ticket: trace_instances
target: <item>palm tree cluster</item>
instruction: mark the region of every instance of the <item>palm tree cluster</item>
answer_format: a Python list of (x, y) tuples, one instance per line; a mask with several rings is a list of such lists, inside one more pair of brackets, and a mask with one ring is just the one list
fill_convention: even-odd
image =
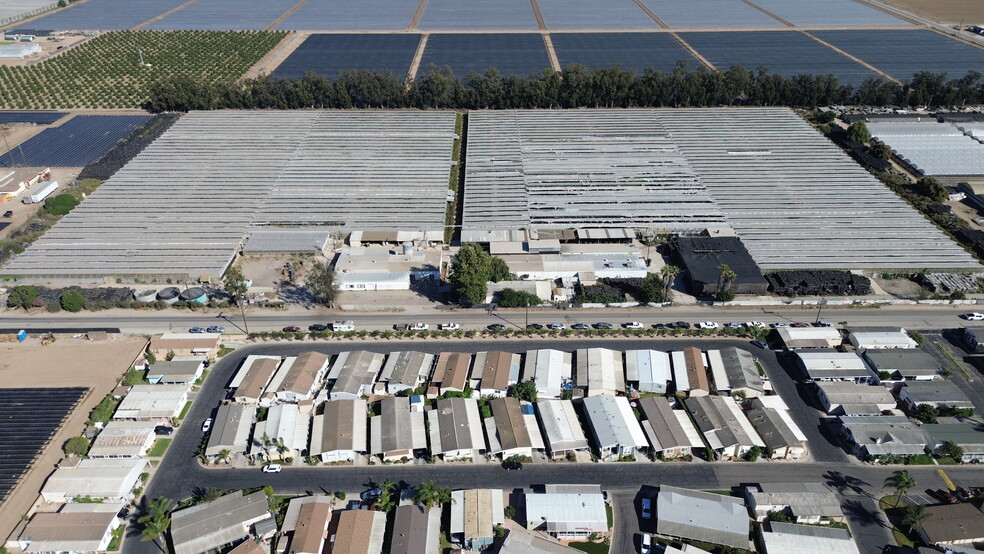
[(151, 83), (179, 78), (193, 78), (202, 82), (230, 84), (241, 76), (285, 36), (285, 32), (241, 31), (116, 31), (103, 34), (51, 59), (29, 66), (0, 66), (0, 109), (139, 108), (148, 98)]

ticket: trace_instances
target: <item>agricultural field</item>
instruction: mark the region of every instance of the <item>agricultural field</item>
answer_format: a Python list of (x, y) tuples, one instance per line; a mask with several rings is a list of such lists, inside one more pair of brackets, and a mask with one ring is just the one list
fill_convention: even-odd
[[(0, 109), (92, 109), (137, 108), (148, 99), (148, 86), (158, 81), (179, 78), (192, 78), (212, 82), (231, 82), (238, 78), (282, 40), (286, 33), (281, 31), (210, 32), (196, 31), (115, 31), (104, 34), (60, 55), (33, 66), (0, 66)], [(144, 65), (139, 62), (142, 54)]]

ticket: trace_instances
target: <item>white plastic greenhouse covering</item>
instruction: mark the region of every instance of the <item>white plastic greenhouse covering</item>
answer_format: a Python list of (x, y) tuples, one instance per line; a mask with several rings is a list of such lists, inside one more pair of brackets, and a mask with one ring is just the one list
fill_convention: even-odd
[(984, 144), (952, 123), (923, 122), (873, 122), (868, 125), (872, 136), (890, 146), (902, 158), (926, 175), (984, 175)]
[(337, 230), (370, 229), (443, 232), (452, 148), (455, 135), (455, 113), (404, 111), (234, 111), (194, 112), (185, 116), (1, 271), (4, 275), (96, 278), (108, 276), (173, 277), (220, 276), (254, 225), (321, 226)]
[(32, 43), (19, 44), (14, 44), (0, 45), (0, 59), (21, 59), (29, 57), (34, 54), (41, 53), (42, 49), (40, 45)]

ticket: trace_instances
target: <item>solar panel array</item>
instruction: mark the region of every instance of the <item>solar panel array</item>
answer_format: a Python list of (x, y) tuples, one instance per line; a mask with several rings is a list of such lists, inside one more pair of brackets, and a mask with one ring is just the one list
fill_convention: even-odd
[(264, 0), (198, 0), (190, 5), (146, 27), (147, 29), (168, 30), (200, 29), (207, 30), (247, 30), (264, 29), (272, 23), (289, 8), (289, 4)]
[(854, 0), (825, 0), (821, 2), (814, 0), (751, 0), (755, 5), (796, 26), (842, 26), (846, 27), (857, 26), (882, 26), (911, 25), (908, 22)]
[(498, 0), (491, 2), (480, 0), (428, 0), (416, 28), (422, 30), (538, 30), (538, 25), (530, 0)]
[(82, 167), (94, 162), (107, 153), (119, 140), (128, 136), (138, 127), (150, 119), (150, 115), (96, 115), (88, 116), (78, 115), (59, 126), (46, 129), (12, 150), (8, 153), (0, 154), (0, 166), (10, 167), (12, 160), (21, 165), (31, 167)]
[(463, 79), (470, 72), (484, 73), (489, 67), (497, 68), (500, 74), (526, 76), (550, 68), (550, 63), (542, 36), (538, 34), (500, 34), (430, 34), (422, 59), (420, 70), (424, 70), (432, 63), (440, 67), (447, 65), (452, 67), (456, 76)]
[(902, 121), (893, 122), (875, 121), (868, 124), (872, 136), (891, 147), (900, 158), (926, 175), (984, 175), (984, 145), (954, 125), (949, 123)]
[(712, 225), (724, 226), (724, 218), (682, 154), (670, 140), (653, 110), (545, 111), (487, 111), (470, 113), (465, 183), (463, 228), (467, 231), (522, 228), (553, 229), (604, 227), (652, 227), (673, 231), (700, 231)]
[(0, 502), (4, 501), (37, 458), (88, 389), (80, 388), (40, 388), (0, 389)]
[(180, 120), (2, 270), (2, 274), (89, 277), (120, 275), (166, 278), (222, 274), (253, 224), (313, 224), (343, 228), (443, 231), (455, 120), (453, 112), (224, 111), (191, 113)]
[(187, 0), (89, 0), (22, 25), (24, 30), (118, 30), (131, 28), (146, 22), (183, 4)]
[(276, 28), (287, 30), (402, 30), (408, 27), (419, 4), (418, 0), (360, 0), (356, 2), (349, 0), (307, 0), (309, 1), (279, 24)]
[(928, 30), (876, 30), (861, 31), (811, 31), (811, 34), (861, 59), (900, 80), (908, 80), (918, 71), (929, 70), (935, 73), (946, 72), (951, 79), (963, 78), (969, 71), (980, 71), (984, 66), (984, 50), (951, 39)]
[(632, 0), (536, 0), (547, 29), (656, 29), (660, 26), (650, 17)]
[(551, 38), (558, 60), (562, 67), (574, 63), (580, 64), (592, 69), (605, 69), (616, 65), (623, 69), (638, 73), (647, 67), (668, 73), (674, 69), (678, 61), (685, 60), (690, 68), (700, 67), (700, 62), (669, 33), (553, 33)]
[(864, 269), (980, 268), (975, 259), (792, 111), (784, 108), (658, 110), (661, 121), (761, 268), (772, 270), (803, 268)]
[(419, 34), (316, 34), (308, 37), (274, 72), (274, 77), (291, 78), (298, 78), (308, 71), (313, 71), (332, 79), (336, 78), (339, 72), (348, 69), (363, 69), (379, 72), (387, 71), (395, 73), (402, 79), (407, 76), (415, 53), (421, 38)]
[(869, 269), (979, 268), (976, 260), (790, 110), (777, 108), (734, 109), (696, 109), (474, 112), (470, 114), (464, 202), (463, 230), (538, 228), (605, 227), (692, 229), (727, 221), (763, 269), (820, 268)]
[(31, 123), (39, 125), (47, 125), (51, 124), (65, 116), (68, 112), (36, 111), (0, 111), (0, 124), (25, 123)]
[(782, 27), (784, 24), (740, 0), (643, 0), (644, 4), (671, 28), (681, 29), (686, 28), (721, 28)]
[(767, 67), (770, 73), (789, 77), (801, 74), (834, 74), (842, 84), (860, 85), (865, 79), (880, 77), (877, 74), (798, 31), (743, 31), (739, 32), (687, 32), (679, 34), (682, 39), (692, 46), (717, 69), (724, 71), (735, 65), (740, 65), (753, 72), (760, 66)]

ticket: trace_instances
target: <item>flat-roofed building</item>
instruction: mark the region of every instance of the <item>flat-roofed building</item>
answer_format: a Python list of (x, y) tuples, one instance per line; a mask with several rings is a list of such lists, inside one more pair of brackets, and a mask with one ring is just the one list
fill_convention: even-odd
[(563, 386), (570, 386), (572, 378), (572, 353), (551, 349), (527, 350), (523, 370), (523, 380), (533, 379), (536, 383), (538, 398), (561, 398)]
[(327, 377), (331, 384), (329, 397), (333, 400), (358, 398), (370, 394), (377, 377), (382, 368), (385, 358), (383, 354), (364, 351), (341, 352), (336, 358)]
[(674, 382), (674, 389), (678, 396), (689, 392), (690, 388), (689, 376), (688, 376), (686, 360), (683, 351), (672, 351), (670, 354), (671, 358)]
[(309, 455), (320, 457), (322, 462), (353, 461), (356, 455), (367, 453), (367, 402), (362, 399), (344, 399), (324, 402), (324, 413), (313, 417)]
[(984, 462), (984, 424), (978, 419), (968, 420), (961, 417), (962, 422), (944, 423), (942, 417), (939, 424), (923, 424), (921, 428), (927, 437), (927, 451), (936, 452), (947, 441), (952, 442), (961, 448), (963, 452), (961, 463), (979, 463)]
[(255, 357), (256, 359), (250, 360), (254, 356), (250, 356), (244, 362), (242, 367), (230, 387), (235, 389), (234, 398), (237, 403), (246, 404), (259, 404), (268, 384), (278, 371), (282, 360), (278, 357)]
[(578, 349), (575, 354), (576, 370), (575, 376), (577, 386), (584, 391), (585, 396), (607, 395), (611, 396), (626, 392), (624, 366), (621, 352), (602, 348), (589, 348), (585, 349)]
[(441, 456), (444, 460), (472, 459), (486, 449), (482, 423), (476, 399), (452, 397), (438, 400), (434, 410), (425, 411), (429, 427), (430, 453), (435, 456)]
[(657, 495), (655, 515), (657, 533), (664, 536), (693, 540), (745, 549), (750, 549), (748, 514), (743, 500), (722, 495), (662, 485)]
[(525, 493), (526, 519), (527, 529), (544, 531), (554, 537), (565, 540), (583, 538), (595, 533), (606, 533), (609, 529), (607, 520), (606, 505), (600, 485), (546, 485), (543, 493)]
[(78, 499), (85, 498), (98, 501), (121, 503), (127, 502), (131, 499), (133, 489), (140, 484), (140, 475), (146, 467), (147, 460), (134, 458), (120, 459), (80, 459), (76, 465), (57, 468), (48, 478), (41, 490), (41, 497), (47, 503), (65, 503)]
[(926, 517), (917, 528), (919, 535), (926, 544), (941, 547), (963, 545), (970, 545), (984, 541), (984, 513), (972, 504), (967, 503), (930, 506), (925, 508)]
[(806, 453), (806, 447), (804, 441), (800, 440), (797, 434), (782, 416), (779, 410), (762, 406), (755, 406), (747, 411), (746, 415), (765, 445), (765, 455), (773, 459), (798, 459)]
[(973, 353), (984, 353), (984, 326), (978, 326), (970, 326), (963, 328), (961, 336), (963, 341)]
[(249, 447), (249, 437), (256, 411), (256, 407), (252, 405), (246, 405), (234, 403), (227, 403), (219, 406), (206, 444), (205, 456), (218, 457), (226, 450), (231, 454), (245, 454)]
[(496, 455), (501, 455), (504, 459), (515, 455), (532, 457), (533, 451), (533, 443), (526, 419), (523, 415), (522, 407), (518, 399), (511, 397), (491, 399), (489, 403), (493, 416), (484, 420), (489, 453)]
[(17, 542), (20, 549), (26, 553), (94, 552), (107, 550), (114, 531), (119, 528), (121, 522), (117, 516), (121, 506), (117, 504), (97, 504), (87, 504), (65, 505), (59, 512), (51, 513), (43, 512), (35, 513), (24, 528)]
[(920, 349), (893, 349), (873, 349), (864, 352), (863, 357), (868, 364), (877, 374), (887, 373), (890, 380), (919, 381), (931, 381), (939, 378), (941, 364), (935, 357)]
[(685, 407), (692, 415), (697, 427), (703, 434), (710, 448), (726, 458), (744, 456), (754, 445), (764, 449), (766, 445), (732, 398), (719, 396), (704, 396), (702, 397), (690, 397), (684, 400)]
[(480, 550), (492, 544), (494, 540), (494, 529), (496, 525), (501, 525), (505, 522), (504, 511), (503, 491), (499, 489), (467, 489), (452, 491), (452, 498), (450, 520), (450, 541), (467, 550)]
[(812, 524), (824, 524), (843, 521), (844, 515), (837, 497), (828, 487), (821, 483), (769, 483), (745, 487), (744, 496), (754, 518), (758, 521), (766, 521), (770, 512), (780, 512), (788, 516), (793, 523)]
[(519, 380), (521, 364), (521, 358), (519, 354), (501, 351), (485, 351), (476, 353), (471, 376), (473, 387), (482, 396), (505, 397), (510, 386), (516, 384)]
[(775, 330), (784, 347), (788, 350), (813, 349), (827, 349), (839, 347), (844, 341), (839, 329), (832, 327), (783, 327)]
[(672, 378), (669, 353), (653, 350), (626, 350), (625, 358), (626, 381), (640, 391), (661, 394), (666, 392), (667, 384)]
[(912, 381), (903, 383), (897, 389), (900, 402), (909, 410), (914, 410), (920, 405), (927, 405), (937, 408), (941, 408), (973, 411), (975, 406), (965, 392), (954, 381)]
[[(728, 347), (718, 350), (728, 384), (728, 390), (732, 396), (740, 392), (747, 398), (753, 398), (765, 394), (764, 382), (759, 372), (755, 358), (749, 351), (733, 347)], [(722, 390), (721, 386), (717, 386), (718, 391)]]
[(380, 456), (384, 461), (391, 460), (399, 460), (404, 457), (413, 459), (415, 450), (428, 448), (424, 422), (424, 413), (420, 411), (411, 411), (409, 397), (388, 397), (379, 401), (380, 413), (370, 419), (370, 428), (371, 454)]
[(278, 404), (269, 408), (266, 420), (255, 424), (249, 451), (250, 456), (262, 455), (270, 459), (296, 458), (306, 452), (308, 435), (311, 419), (309, 413), (302, 413), (296, 404)]
[(448, 392), (462, 392), (468, 384), (468, 378), (472, 362), (472, 355), (467, 353), (443, 352), (438, 356), (431, 382), (436, 389), (436, 394), (429, 394), (429, 396), (443, 395)]
[(918, 347), (917, 342), (911, 338), (905, 329), (901, 327), (855, 327), (848, 330), (848, 340), (857, 350), (884, 349), (914, 349)]
[(895, 408), (897, 403), (891, 392), (882, 386), (833, 381), (816, 383), (818, 399), (825, 412), (831, 415), (876, 415)]
[(148, 346), (148, 351), (154, 354), (159, 359), (163, 359), (172, 352), (174, 356), (196, 356), (204, 358), (216, 358), (221, 340), (221, 333), (164, 333), (152, 337)]
[(388, 554), (440, 554), (441, 510), (440, 506), (429, 509), (419, 505), (409, 504), (398, 507), (395, 511), (390, 550)]
[(382, 554), (387, 516), (386, 512), (362, 510), (341, 510), (335, 512), (329, 527), (329, 536), (326, 554)]
[(616, 458), (633, 455), (639, 450), (643, 450), (649, 446), (638, 421), (635, 417), (626, 397), (600, 396), (583, 398), (583, 407), (590, 426), (599, 455), (603, 458)]
[(93, 441), (88, 453), (89, 458), (143, 458), (154, 443), (156, 437), (155, 432), (156, 423), (151, 421), (111, 421), (106, 423), (102, 429)]
[(280, 530), (282, 534), (290, 534), (288, 550), (291, 554), (322, 554), (328, 535), (329, 523), (332, 517), (332, 505), (330, 497), (321, 495), (296, 498), (292, 499)]
[(275, 395), (278, 401), (295, 403), (312, 399), (317, 391), (323, 385), (330, 361), (329, 355), (310, 351), (299, 354), (288, 366), (286, 362), (280, 371), (285, 373), (276, 390)]
[(853, 352), (819, 351), (801, 351), (796, 353), (798, 366), (806, 378), (815, 382), (834, 381), (847, 381), (862, 384), (879, 382), (877, 377), (857, 354)]
[(655, 452), (665, 458), (673, 458), (690, 455), (693, 448), (702, 448), (704, 444), (699, 433), (684, 410), (674, 410), (667, 399), (663, 397), (653, 396), (640, 398), (636, 401), (643, 418), (640, 425)]
[(858, 547), (847, 531), (843, 529), (822, 527), (790, 523), (770, 522), (767, 529), (763, 527), (761, 533), (761, 541), (763, 548), (763, 554), (808, 554), (819, 553), (842, 554), (860, 554)]
[(387, 394), (395, 395), (403, 391), (416, 389), (427, 380), (432, 370), (435, 358), (434, 354), (412, 351), (400, 351), (389, 354), (380, 374), (376, 387), (376, 392), (380, 394), (384, 389)]
[(162, 421), (172, 419), (179, 416), (188, 399), (189, 385), (134, 385), (120, 403), (114, 414), (113, 419)]
[[(363, 291), (384, 290), (409, 290), (412, 282), (416, 281), (439, 280), (443, 259), (441, 249), (422, 250), (418, 249), (395, 251), (391, 248), (380, 246), (362, 246), (342, 249), (335, 261), (335, 269), (341, 290)], [(363, 231), (357, 242), (369, 242), (366, 238), (375, 239), (371, 231)]]
[(175, 554), (197, 554), (222, 548), (233, 544), (250, 536), (255, 526), (263, 521), (272, 519), (266, 494), (260, 491), (244, 496), (242, 491), (236, 491), (212, 501), (174, 511), (171, 515), (171, 524), (170, 531)]
[(205, 359), (199, 356), (176, 356), (170, 360), (157, 361), (146, 371), (146, 379), (152, 384), (190, 384), (195, 382), (203, 375)]
[(589, 446), (572, 402), (568, 400), (547, 399), (536, 402), (536, 408), (539, 414), (539, 419), (548, 452), (553, 458), (564, 457), (568, 452), (586, 450)]
[(845, 438), (853, 447), (855, 455), (867, 460), (875, 460), (888, 455), (907, 457), (925, 453), (927, 441), (923, 430), (903, 416), (841, 416), (840, 420)]

